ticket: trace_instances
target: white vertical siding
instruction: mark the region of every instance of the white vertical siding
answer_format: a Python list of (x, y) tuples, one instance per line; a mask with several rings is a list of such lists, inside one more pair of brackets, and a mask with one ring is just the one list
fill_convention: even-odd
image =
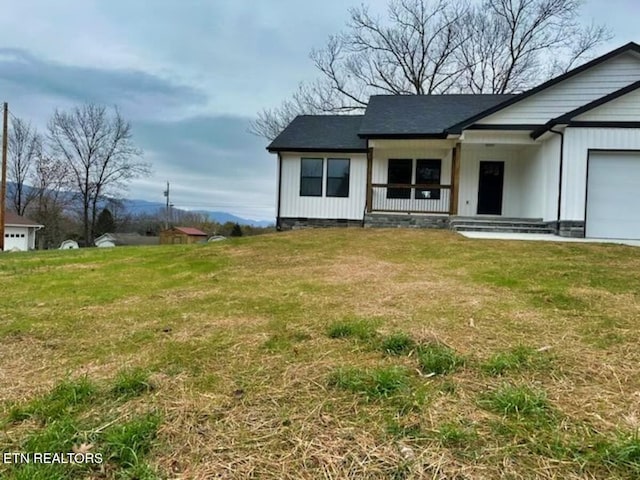
[(530, 165), (536, 161), (533, 151), (538, 147), (533, 146), (519, 147), (506, 147), (499, 145), (488, 147), (484, 145), (463, 145), (461, 151), (460, 186), (458, 214), (462, 216), (477, 216), (479, 170), (481, 161), (501, 161), (505, 163), (504, 169), (503, 204), (502, 215), (509, 217), (526, 217), (535, 218), (542, 217), (544, 205), (543, 198), (536, 194), (540, 187), (541, 176), (538, 172), (533, 176), (529, 173), (537, 168)]
[(583, 121), (630, 121), (635, 122), (640, 121), (640, 89), (636, 90), (609, 102), (574, 118), (574, 120)]
[(587, 162), (589, 149), (606, 150), (640, 150), (640, 129), (602, 128), (566, 128), (565, 133), (565, 147), (563, 185), (563, 199), (560, 217), (564, 220), (574, 220), (583, 221), (585, 217), (586, 183), (587, 175)]
[[(342, 153), (281, 153), (282, 164), (281, 180), (282, 184), (280, 212), (281, 217), (333, 219), (340, 219), (361, 220), (363, 216), (366, 200), (366, 177), (367, 165), (366, 154)], [(349, 197), (325, 197), (326, 181), (327, 158), (350, 158)], [(300, 196), (300, 180), (301, 158), (324, 158), (323, 197), (312, 197)]]
[(640, 57), (633, 53), (629, 52), (619, 55), (512, 105), (483, 119), (477, 123), (492, 124), (542, 124), (553, 118), (561, 115), (622, 88), (640, 79)]
[(558, 135), (553, 134), (547, 140), (529, 151), (529, 159), (523, 165), (521, 181), (521, 213), (524, 218), (541, 218), (546, 221), (557, 220), (557, 208), (559, 173), (559, 162), (561, 141)]

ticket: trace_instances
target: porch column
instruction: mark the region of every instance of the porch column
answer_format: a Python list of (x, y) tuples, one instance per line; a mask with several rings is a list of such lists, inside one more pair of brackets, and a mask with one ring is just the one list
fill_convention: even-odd
[(458, 202), (460, 167), (461, 146), (458, 142), (452, 151), (452, 159), (451, 182), (451, 192), (450, 211), (450, 215), (458, 215)]
[(369, 213), (372, 211), (372, 174), (373, 152), (373, 148), (368, 148), (367, 155), (367, 176), (366, 199), (366, 212)]

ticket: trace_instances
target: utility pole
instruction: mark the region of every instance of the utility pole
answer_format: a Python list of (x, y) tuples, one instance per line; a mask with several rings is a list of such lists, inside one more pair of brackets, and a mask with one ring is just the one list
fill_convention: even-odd
[(8, 131), (8, 104), (6, 101), (3, 106), (3, 122), (2, 145), (2, 161), (1, 176), (0, 199), (0, 252), (4, 251), (5, 245), (5, 228), (6, 188), (7, 166), (7, 153)]
[(170, 218), (170, 185), (168, 181), (167, 182), (167, 187), (165, 192), (164, 190), (164, 195), (166, 198), (165, 226), (165, 230), (168, 230), (169, 226)]

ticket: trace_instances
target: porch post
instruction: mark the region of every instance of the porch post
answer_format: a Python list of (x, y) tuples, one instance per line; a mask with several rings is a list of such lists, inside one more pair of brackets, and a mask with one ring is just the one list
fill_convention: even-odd
[(372, 174), (373, 152), (373, 148), (368, 148), (367, 153), (367, 178), (366, 201), (366, 212), (369, 213), (372, 211)]
[(458, 215), (458, 202), (460, 169), (460, 165), (461, 147), (459, 143), (452, 149), (452, 161), (451, 184), (451, 192), (450, 211), (450, 215)]

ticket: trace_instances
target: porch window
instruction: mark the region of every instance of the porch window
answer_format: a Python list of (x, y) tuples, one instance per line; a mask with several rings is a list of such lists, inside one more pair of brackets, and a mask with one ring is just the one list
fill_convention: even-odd
[(327, 161), (327, 174), (326, 197), (349, 197), (350, 160), (348, 159), (329, 158)]
[(300, 196), (322, 196), (323, 164), (323, 158), (301, 158), (301, 165), (300, 188)]
[[(418, 159), (416, 162), (416, 184), (430, 184), (439, 185), (441, 180), (441, 159)], [(440, 189), (421, 189), (415, 188), (415, 199), (440, 199)]]
[[(388, 159), (388, 184), (402, 184), (411, 185), (412, 178), (413, 160), (411, 159)], [(387, 199), (409, 199), (411, 196), (411, 188), (387, 188)]]

